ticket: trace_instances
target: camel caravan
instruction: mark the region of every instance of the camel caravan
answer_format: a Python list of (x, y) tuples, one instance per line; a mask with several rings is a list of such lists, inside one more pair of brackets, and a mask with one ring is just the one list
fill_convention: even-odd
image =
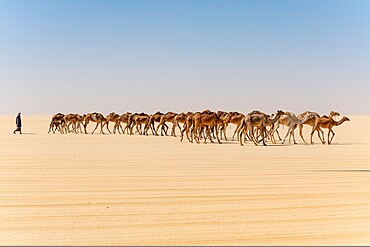
[[(260, 144), (265, 145), (269, 142), (273, 144), (277, 143), (276, 138), (284, 145), (289, 135), (289, 142), (297, 143), (294, 132), (298, 128), (300, 137), (305, 144), (308, 144), (304, 138), (302, 132), (304, 124), (312, 127), (310, 138), (310, 143), (313, 144), (313, 136), (316, 131), (322, 145), (326, 143), (323, 129), (328, 129), (327, 143), (331, 144), (335, 134), (333, 130), (333, 126), (338, 126), (351, 119), (344, 116), (338, 122), (334, 118), (341, 114), (333, 111), (328, 115), (321, 116), (315, 112), (307, 111), (299, 115), (286, 111), (279, 110), (275, 113), (270, 115), (259, 111), (253, 111), (245, 115), (238, 112), (227, 112), (221, 111), (213, 112), (209, 110), (205, 110), (202, 112), (190, 112), (177, 114), (173, 112), (161, 113), (163, 112), (157, 112), (151, 115), (144, 113), (135, 113), (127, 112), (121, 115), (113, 112), (105, 116), (103, 114), (95, 112), (81, 115), (77, 114), (66, 114), (58, 113), (52, 117), (48, 132), (65, 134), (70, 133), (81, 133), (88, 134), (87, 127), (90, 123), (96, 123), (95, 127), (92, 134), (98, 129), (101, 134), (105, 134), (104, 129), (106, 129), (110, 134), (115, 133), (132, 135), (136, 134), (143, 135), (148, 135), (150, 130), (152, 135), (159, 136), (159, 130), (161, 136), (168, 135), (170, 123), (172, 124), (170, 135), (176, 137), (176, 128), (180, 132), (180, 142), (186, 137), (189, 142), (193, 142), (200, 143), (201, 139), (205, 144), (208, 140), (213, 143), (216, 140), (219, 144), (223, 139), (227, 141), (226, 131), (229, 124), (235, 125), (236, 127), (231, 140), (237, 139), (242, 146), (247, 142), (252, 142), (256, 145)], [(285, 126), (288, 130), (282, 140), (279, 130), (280, 126)], [(112, 127), (112, 132), (109, 126), (110, 122)]]

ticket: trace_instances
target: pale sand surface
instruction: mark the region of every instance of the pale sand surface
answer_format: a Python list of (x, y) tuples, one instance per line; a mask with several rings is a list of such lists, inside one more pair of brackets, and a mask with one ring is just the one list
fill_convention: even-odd
[[(316, 144), (312, 146), (306, 145), (297, 137), (298, 145), (255, 146), (251, 144), (242, 147), (236, 142), (226, 142), (222, 144), (193, 144), (171, 137), (113, 135), (47, 134), (50, 116), (23, 117), (25, 135), (13, 135), (15, 116), (2, 116), (0, 120), (0, 245), (236, 245), (287, 245), (370, 244), (370, 116), (350, 116), (351, 121), (333, 129), (336, 133), (333, 145), (321, 145), (315, 135)], [(305, 126), (305, 138), (308, 139), (309, 128)], [(233, 133), (229, 128), (228, 135)]]

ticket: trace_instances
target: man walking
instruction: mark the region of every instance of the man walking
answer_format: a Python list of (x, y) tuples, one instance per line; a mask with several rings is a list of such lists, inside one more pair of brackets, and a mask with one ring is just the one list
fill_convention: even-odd
[(21, 113), (18, 113), (17, 117), (16, 118), (16, 127), (17, 127), (15, 131), (12, 133), (17, 134), (15, 133), (19, 131), (21, 135), (22, 133), (21, 128), (22, 126)]

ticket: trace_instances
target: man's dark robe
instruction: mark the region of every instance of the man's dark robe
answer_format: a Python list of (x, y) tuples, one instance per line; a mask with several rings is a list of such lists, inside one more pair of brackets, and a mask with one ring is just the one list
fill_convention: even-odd
[(22, 127), (22, 122), (20, 114), (18, 114), (16, 118), (16, 125), (18, 128)]

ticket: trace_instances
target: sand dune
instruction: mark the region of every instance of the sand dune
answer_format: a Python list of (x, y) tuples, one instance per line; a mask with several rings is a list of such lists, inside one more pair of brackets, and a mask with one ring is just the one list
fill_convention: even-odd
[[(298, 137), (299, 144), (276, 145), (264, 147), (251, 144), (242, 147), (236, 142), (229, 141), (222, 144), (191, 144), (185, 140), (182, 144), (178, 138), (168, 137), (115, 135), (47, 134), (50, 116), (38, 116), (24, 117), (24, 135), (13, 135), (14, 117), (1, 116), (0, 121), (0, 245), (236, 245), (326, 245), (330, 244), (353, 245), (370, 244), (370, 116), (352, 116), (350, 121), (335, 129), (336, 134), (333, 145), (321, 145), (315, 135), (316, 145), (304, 145)], [(305, 138), (309, 137), (309, 128), (305, 126)], [(228, 135), (232, 136), (232, 129), (228, 129)]]

